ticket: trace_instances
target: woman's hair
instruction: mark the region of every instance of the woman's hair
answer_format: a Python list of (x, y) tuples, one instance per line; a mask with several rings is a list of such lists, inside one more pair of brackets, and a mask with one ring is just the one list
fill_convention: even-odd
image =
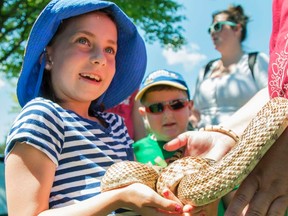
[(244, 11), (241, 5), (233, 6), (235, 5), (231, 5), (227, 8), (229, 9), (218, 11), (212, 14), (213, 21), (216, 15), (223, 14), (223, 13), (228, 15), (228, 16), (227, 20), (241, 25), (242, 27), (242, 29), (241, 42), (245, 40), (247, 35), (247, 23), (249, 22), (249, 18), (248, 16), (244, 14)]

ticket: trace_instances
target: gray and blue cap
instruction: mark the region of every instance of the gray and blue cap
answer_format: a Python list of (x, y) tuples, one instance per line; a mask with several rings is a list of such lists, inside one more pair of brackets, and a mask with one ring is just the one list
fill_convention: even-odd
[(188, 95), (188, 99), (190, 99), (190, 96), (189, 89), (186, 83), (181, 74), (180, 74), (176, 72), (163, 69), (152, 72), (146, 76), (142, 82), (139, 90), (136, 96), (135, 95), (135, 100), (141, 100), (141, 99), (146, 91), (153, 86), (160, 85), (166, 85), (170, 86), (186, 91)]

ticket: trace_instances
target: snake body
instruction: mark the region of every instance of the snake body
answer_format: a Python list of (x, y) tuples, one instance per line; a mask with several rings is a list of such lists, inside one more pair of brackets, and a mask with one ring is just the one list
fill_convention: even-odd
[[(251, 121), (232, 150), (227, 153), (220, 161), (216, 162), (208, 159), (191, 157), (184, 157), (173, 162), (163, 169), (159, 173), (147, 165), (136, 162), (122, 162), (113, 164), (107, 171), (102, 180), (101, 185), (102, 191), (105, 191), (125, 186), (132, 183), (139, 182), (147, 185), (161, 194), (165, 187), (170, 188), (177, 196), (182, 203), (197, 206), (205, 205), (214, 201), (227, 194), (243, 181), (286, 128), (288, 124), (287, 113), (288, 115), (288, 100), (284, 98), (279, 97), (272, 99), (267, 103), (263, 107)], [(135, 174), (139, 175), (134, 177)]]

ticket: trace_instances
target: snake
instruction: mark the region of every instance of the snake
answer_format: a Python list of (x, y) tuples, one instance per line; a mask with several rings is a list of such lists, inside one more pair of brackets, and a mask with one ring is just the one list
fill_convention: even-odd
[(161, 169), (157, 169), (153, 166), (134, 161), (123, 161), (115, 163), (109, 167), (101, 180), (101, 191), (103, 192), (127, 186), (134, 183), (141, 183), (147, 185), (162, 196), (165, 188), (169, 188), (178, 198), (184, 204), (190, 204), (194, 206), (202, 206), (210, 203), (226, 195), (236, 187), (247, 177), (278, 138), (283, 132), (288, 124), (287, 113), (288, 115), (288, 99), (281, 97), (276, 97), (269, 100), (257, 113), (251, 120), (234, 146), (223, 158), (218, 161), (206, 158), (188, 156), (180, 158), (172, 162), (166, 167)]

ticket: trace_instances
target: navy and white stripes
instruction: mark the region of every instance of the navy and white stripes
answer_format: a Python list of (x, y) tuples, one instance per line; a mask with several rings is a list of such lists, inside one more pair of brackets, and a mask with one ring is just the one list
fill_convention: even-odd
[(133, 160), (132, 141), (129, 136), (126, 128), (121, 117), (111, 113), (97, 113), (97, 115), (107, 123), (108, 127), (106, 128), (91, 120), (85, 119), (73, 112), (63, 109), (57, 104), (42, 98), (37, 98), (27, 103), (13, 125), (7, 140), (6, 156), (9, 154), (16, 142), (23, 142), (35, 147), (46, 154), (55, 164), (57, 168), (53, 185), (50, 196), (50, 208), (55, 208), (69, 205), (87, 199), (100, 193), (100, 181), (107, 168), (116, 162), (124, 160)]

